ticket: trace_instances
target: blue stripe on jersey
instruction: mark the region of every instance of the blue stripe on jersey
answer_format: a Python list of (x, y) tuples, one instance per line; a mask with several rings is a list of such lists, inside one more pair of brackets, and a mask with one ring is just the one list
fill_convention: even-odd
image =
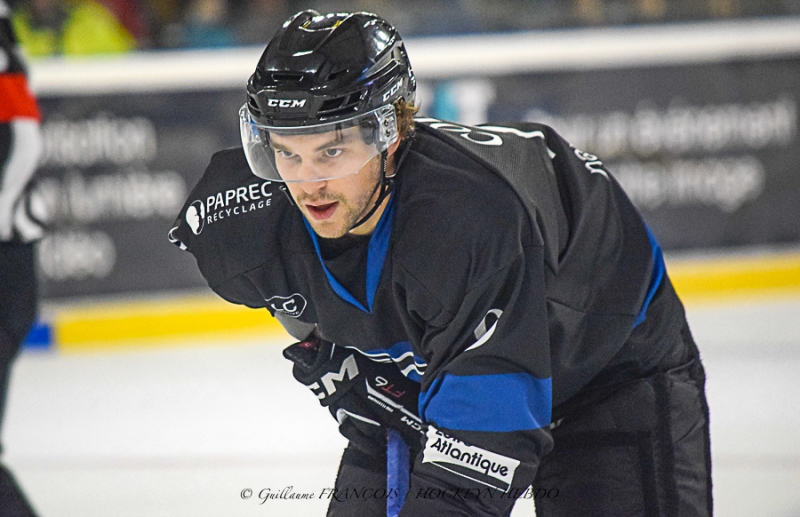
[(387, 255), (393, 220), (394, 197), (392, 196), (371, 237), (368, 248), (366, 278), (366, 291), (368, 308), (366, 308), (331, 274), (323, 261), (317, 236), (304, 216), (303, 221), (308, 232), (311, 237), (321, 265), (331, 287), (336, 294), (345, 301), (365, 312), (371, 312), (374, 299), (383, 266)]
[(369, 243), (367, 260), (366, 283), (366, 288), (367, 302), (371, 312), (374, 299), (377, 289), (380, 277), (388, 251), (390, 238), (393, 224), (394, 202), (394, 196), (391, 196), (390, 200), (375, 229)]
[(651, 301), (662, 281), (666, 270), (662, 251), (655, 237), (648, 226), (644, 225), (651, 245), (654, 263), (653, 272), (647, 294), (641, 309), (633, 326), (636, 327), (645, 320), (647, 309)]
[(375, 349), (361, 352), (362, 353), (375, 359), (379, 359), (383, 356), (387, 356), (396, 362), (409, 355), (414, 357), (415, 361), (416, 361), (423, 365), (427, 364), (423, 360), (414, 354), (410, 342), (399, 342), (386, 349)]
[[(359, 352), (373, 360), (382, 362), (391, 361), (398, 364), (398, 366), (406, 377), (417, 382), (421, 382), (421, 376), (427, 364), (422, 358), (413, 353), (410, 342), (399, 342), (386, 349), (377, 349), (365, 351), (359, 349)], [(406, 368), (401, 364), (410, 359), (411, 360)]]
[(436, 379), (428, 390), (421, 393), (419, 400), (420, 415), (424, 422), (432, 422), (439, 426), (455, 430), (506, 432), (538, 429), (551, 424), (552, 402), (552, 384), (550, 378), (540, 379), (526, 373), (516, 373), (468, 376), (459, 376), (447, 373)]

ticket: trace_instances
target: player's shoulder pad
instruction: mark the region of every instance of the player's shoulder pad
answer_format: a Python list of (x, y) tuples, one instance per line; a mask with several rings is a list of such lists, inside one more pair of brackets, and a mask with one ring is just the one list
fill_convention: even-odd
[(539, 142), (544, 144), (557, 135), (551, 127), (541, 123), (516, 121), (507, 123), (471, 125), (425, 117), (415, 118), (416, 127), (425, 131), (437, 133), (457, 142), (460, 146), (485, 152), (492, 149), (499, 151), (513, 147), (517, 147), (525, 142)]
[(537, 168), (534, 172), (549, 175), (553, 175), (552, 160), (555, 156), (555, 152), (547, 146), (550, 141), (561, 140), (549, 126), (531, 122), (519, 122), (503, 125), (482, 125), (474, 126), (428, 118), (419, 118), (415, 120), (418, 129), (432, 135), (461, 150), (509, 180), (513, 180), (521, 167), (527, 168), (531, 166)]
[(547, 253), (546, 260), (554, 267), (557, 262), (560, 211), (558, 186), (552, 161), (556, 154), (550, 147), (550, 143), (556, 144), (562, 141), (552, 128), (542, 124), (527, 122), (519, 122), (502, 125), (486, 125), (472, 126), (429, 118), (419, 118), (415, 120), (418, 129), (432, 135), (465, 152), (507, 181), (521, 199), (540, 234)]
[(279, 226), (290, 205), (287, 198), (280, 189), (280, 184), (258, 178), (252, 174), (241, 147), (219, 151), (214, 154), (204, 173), (190, 194), (168, 234), (170, 242), (193, 254), (203, 275), (212, 287), (231, 277), (255, 267), (267, 260), (276, 253), (277, 243), (269, 236), (277, 236)]

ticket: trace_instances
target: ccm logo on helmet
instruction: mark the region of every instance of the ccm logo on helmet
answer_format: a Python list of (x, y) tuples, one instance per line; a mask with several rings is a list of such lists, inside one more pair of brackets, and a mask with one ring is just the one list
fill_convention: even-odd
[(396, 94), (402, 85), (403, 82), (401, 78), (397, 83), (392, 86), (390, 90), (388, 90), (383, 96), (381, 101), (385, 102), (395, 94)]
[(300, 99), (267, 99), (267, 106), (271, 107), (288, 108), (303, 108), (306, 102), (306, 99), (298, 100)]

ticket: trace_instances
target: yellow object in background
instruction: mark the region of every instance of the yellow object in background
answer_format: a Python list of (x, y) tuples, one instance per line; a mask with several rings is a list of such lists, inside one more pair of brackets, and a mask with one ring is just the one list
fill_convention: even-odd
[(171, 341), (176, 338), (209, 337), (217, 335), (228, 338), (236, 336), (259, 337), (266, 339), (286, 335), (281, 325), (266, 309), (256, 310), (229, 303), (210, 293), (203, 295), (136, 301), (124, 301), (68, 307), (54, 311), (52, 322), (55, 346), (61, 352), (78, 352), (126, 348), (130, 345), (141, 347), (143, 343), (151, 343), (154, 347), (163, 346), (165, 340)]
[(28, 56), (37, 57), (56, 55), (80, 56), (121, 53), (133, 50), (138, 46), (136, 40), (104, 6), (92, 0), (81, 0), (74, 2), (51, 0), (35, 0), (16, 9), (12, 16), (12, 22), (19, 41)]
[(740, 256), (727, 258), (702, 258), (694, 260), (667, 260), (667, 271), (680, 298), (687, 303), (717, 301), (783, 294), (800, 294), (800, 252), (769, 255)]
[[(265, 309), (256, 310), (228, 303), (210, 292), (205, 294), (147, 299), (92, 302), (45, 308), (47, 324), (52, 330), (52, 346), (60, 352), (86, 352), (120, 350), (132, 348), (173, 346), (176, 342), (193, 344), (195, 339), (213, 342), (216, 337), (225, 342), (233, 338), (270, 340), (280, 337), (290, 338), (278, 321)], [(800, 252), (793, 251), (785, 253), (690, 259), (667, 257), (667, 270), (678, 294), (689, 310), (698, 304), (723, 303), (778, 296), (800, 296)]]

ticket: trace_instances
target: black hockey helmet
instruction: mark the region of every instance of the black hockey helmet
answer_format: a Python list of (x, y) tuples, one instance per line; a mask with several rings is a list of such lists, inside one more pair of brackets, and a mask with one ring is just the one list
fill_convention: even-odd
[[(399, 137), (394, 104), (400, 100), (412, 105), (415, 95), (416, 83), (401, 39), (394, 27), (374, 14), (360, 12), (322, 15), (311, 10), (298, 13), (286, 22), (269, 43), (247, 84), (247, 103), (240, 109), (240, 127), (244, 151), (253, 173), (264, 179), (285, 182), (323, 181), (354, 174), (373, 158), (384, 153)], [(313, 168), (305, 165), (290, 153), (285, 152), (277, 141), (281, 136), (319, 134), (335, 133), (342, 142), (360, 133), (360, 145), (336, 159), (322, 156)]]
[[(393, 177), (387, 176), (388, 149), (399, 139), (395, 103), (414, 104), (416, 83), (402, 40), (394, 27), (376, 15), (362, 12), (323, 15), (311, 9), (295, 15), (287, 21), (268, 44), (247, 84), (247, 101), (240, 111), (240, 128), (244, 152), (253, 174), (264, 179), (282, 182), (315, 182), (335, 179), (357, 173), (376, 157), (380, 156), (380, 173), (374, 191), (379, 193), (374, 205), (352, 228), (363, 224), (377, 209), (393, 189)], [(311, 139), (330, 134), (335, 136), (304, 160), (289, 143), (292, 138)]]
[(395, 28), (383, 19), (371, 13), (341, 13), (324, 15), (312, 10), (299, 12), (288, 20), (275, 35), (260, 58), (255, 71), (247, 83), (247, 110), (256, 124), (273, 128), (285, 127), (310, 126), (349, 119), (403, 99), (408, 105), (414, 102), (416, 84), (403, 42)]

